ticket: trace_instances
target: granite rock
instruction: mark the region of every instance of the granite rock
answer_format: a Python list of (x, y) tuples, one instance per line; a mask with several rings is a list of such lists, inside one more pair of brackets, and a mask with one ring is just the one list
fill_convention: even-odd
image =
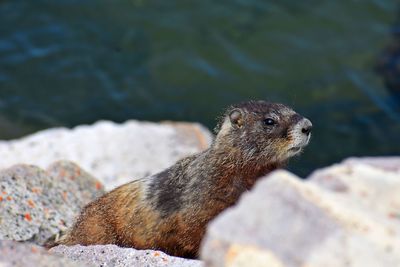
[(44, 169), (54, 161), (63, 160), (68, 160), (79, 163), (80, 166), (99, 179), (108, 190), (136, 178), (140, 178), (160, 171), (168, 167), (181, 158), (201, 151), (210, 146), (213, 136), (207, 129), (199, 124), (193, 123), (183, 123), (165, 122), (161, 123), (141, 122), (132, 120), (121, 124), (106, 121), (102, 121), (90, 126), (79, 126), (73, 129), (58, 128), (45, 130), (17, 140), (5, 141), (0, 141), (0, 154), (2, 159), (0, 163), (0, 169), (9, 167), (15, 164), (23, 163), (36, 165)]
[(148, 250), (136, 250), (132, 248), (123, 248), (113, 245), (106, 245), (84, 246), (77, 245), (68, 247), (60, 245), (51, 249), (51, 253), (65, 256), (71, 259), (89, 263), (98, 266), (109, 266), (122, 267), (126, 266), (135, 267), (193, 267), (203, 267), (202, 261), (186, 259), (170, 256), (160, 251)]
[(238, 205), (225, 211), (210, 224), (202, 244), (201, 255), (207, 266), (240, 266), (319, 267), (344, 266), (355, 267), (400, 266), (400, 195), (400, 177), (397, 166), (398, 158), (391, 158), (389, 163), (380, 159), (375, 160), (371, 159), (352, 159), (345, 162), (316, 172), (307, 180), (303, 180), (285, 171), (277, 171), (259, 181), (252, 191), (243, 195)]
[(63, 161), (52, 164), (47, 171), (31, 165), (16, 165), (8, 169), (0, 171), (0, 240), (30, 241), (42, 245), (51, 237), (60, 233), (72, 225), (81, 208), (86, 204), (104, 193), (103, 187), (100, 182), (86, 172), (75, 164), (70, 162)]
[(49, 253), (43, 248), (33, 244), (16, 242), (14, 241), (8, 241), (0, 240), (0, 267), (24, 267), (29, 266), (52, 267), (86, 267), (95, 266), (85, 262), (74, 261), (58, 255), (56, 256)]

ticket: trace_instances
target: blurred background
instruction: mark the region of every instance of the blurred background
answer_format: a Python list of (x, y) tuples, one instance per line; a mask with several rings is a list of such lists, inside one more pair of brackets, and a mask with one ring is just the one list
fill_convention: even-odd
[(214, 129), (216, 116), (228, 105), (250, 99), (263, 99), (286, 103), (313, 121), (315, 130), (311, 143), (302, 156), (291, 162), (290, 169), (303, 177), (316, 168), (336, 162), (350, 156), (400, 155), (400, 3), (388, 0), (295, 1), (239, 0), (224, 1), (210, 0), (195, 1), (161, 0), (156, 1), (134, 0), (0, 0), (0, 139), (13, 139), (38, 130), (58, 126), (72, 127), (79, 124), (89, 124), (101, 119), (122, 122), (129, 119), (158, 121), (163, 120), (196, 121)]

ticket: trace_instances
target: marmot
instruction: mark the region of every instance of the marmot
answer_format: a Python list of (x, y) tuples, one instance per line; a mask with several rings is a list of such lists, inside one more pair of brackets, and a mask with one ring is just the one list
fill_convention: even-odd
[(258, 178), (263, 176), (275, 169), (284, 166), (288, 159), (301, 151), (309, 143), (312, 126), (311, 122), (283, 104), (271, 103), (263, 101), (251, 101), (229, 107), (219, 125), (216, 137), (210, 148), (198, 154), (184, 158), (169, 168), (157, 174), (130, 182), (115, 189), (87, 205), (83, 210), (73, 227), (56, 243), (67, 245), (115, 244), (121, 246), (139, 249), (155, 249), (163, 251), (171, 255), (192, 258), (197, 258), (200, 243), (204, 235), (207, 223), (222, 211), (236, 203), (242, 193), (250, 189)]

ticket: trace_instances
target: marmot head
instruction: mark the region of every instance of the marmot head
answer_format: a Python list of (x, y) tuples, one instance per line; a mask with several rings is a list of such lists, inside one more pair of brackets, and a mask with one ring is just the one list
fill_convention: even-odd
[(299, 153), (309, 142), (311, 135), (312, 123), (307, 119), (297, 113), (290, 108), (282, 104), (263, 101), (250, 101), (229, 107), (223, 119), (220, 124), (216, 139), (214, 146), (224, 145), (224, 150), (230, 150), (240, 152), (243, 159), (260, 163), (260, 160), (264, 160), (269, 163), (283, 163), (289, 158)]

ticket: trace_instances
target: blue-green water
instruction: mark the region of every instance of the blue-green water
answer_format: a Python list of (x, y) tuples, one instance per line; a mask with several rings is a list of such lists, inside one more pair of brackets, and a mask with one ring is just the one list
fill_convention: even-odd
[(265, 99), (289, 104), (314, 122), (314, 137), (307, 151), (291, 165), (294, 171), (303, 175), (318, 167), (355, 155), (385, 155), (400, 154), (400, 112), (384, 85), (382, 78), (374, 72), (374, 66), (383, 49), (391, 42), (391, 30), (398, 14), (396, 1), (362, 0), (342, 1), (289, 1), (237, 0), (227, 1), (205, 0), (200, 1), (88, 0), (0, 0), (0, 138), (9, 139), (40, 129), (56, 126), (68, 126), (108, 119), (120, 122), (133, 118), (143, 120), (175, 120), (198, 121), (212, 128), (215, 124), (215, 118), (226, 105), (249, 99)]

